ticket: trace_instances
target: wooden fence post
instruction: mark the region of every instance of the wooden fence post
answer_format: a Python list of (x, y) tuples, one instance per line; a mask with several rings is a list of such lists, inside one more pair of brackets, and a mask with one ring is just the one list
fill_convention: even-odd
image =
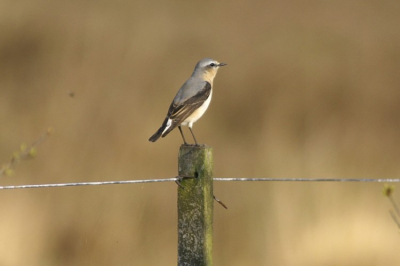
[(178, 187), (178, 266), (212, 266), (213, 227), (213, 156), (211, 147), (185, 146), (181, 145), (178, 158), (178, 170), (179, 176), (195, 178), (184, 179)]

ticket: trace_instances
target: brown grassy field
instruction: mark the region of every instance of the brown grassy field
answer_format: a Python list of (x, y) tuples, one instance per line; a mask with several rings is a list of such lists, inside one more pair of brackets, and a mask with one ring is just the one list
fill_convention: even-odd
[[(33, 0), (11, 1), (1, 0), (0, 6), (0, 163), (8, 162), (11, 154), (23, 143), (32, 143), (51, 126), (54, 133), (39, 145), (37, 158), (17, 164), (13, 177), (0, 177), (0, 185), (168, 178), (177, 175), (177, 154), (182, 141), (178, 130), (153, 144), (146, 141), (159, 127), (176, 92), (190, 74), (199, 58), (210, 57), (229, 64), (220, 70), (214, 82), (213, 100), (206, 114), (194, 127), (197, 139), (214, 148), (214, 176), (221, 177), (397, 178), (400, 174), (400, 2), (394, 0), (372, 1), (213, 1), (59, 1)], [(215, 204), (214, 235), (214, 265), (244, 266), (253, 265), (363, 265), (400, 265), (400, 234), (388, 211), (392, 207), (381, 193), (382, 184), (340, 183), (214, 183), (214, 193), (228, 205), (228, 211)], [(177, 265), (177, 241), (176, 185), (172, 183), (0, 191), (0, 265), (11, 266), (84, 265)]]

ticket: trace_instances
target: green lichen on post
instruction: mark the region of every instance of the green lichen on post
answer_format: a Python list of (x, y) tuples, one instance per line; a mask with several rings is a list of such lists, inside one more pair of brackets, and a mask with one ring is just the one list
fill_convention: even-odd
[(182, 145), (179, 152), (178, 161), (178, 171), (180, 176), (195, 178), (187, 178), (183, 180), (178, 188), (178, 266), (212, 266), (212, 249), (213, 243), (212, 239), (213, 231), (213, 159), (212, 148), (208, 147), (186, 146)]

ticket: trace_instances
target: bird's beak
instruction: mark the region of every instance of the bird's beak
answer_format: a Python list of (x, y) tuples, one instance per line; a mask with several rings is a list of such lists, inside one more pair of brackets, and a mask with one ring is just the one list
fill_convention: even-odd
[(225, 63), (220, 63), (219, 62), (218, 67), (224, 66), (228, 65)]

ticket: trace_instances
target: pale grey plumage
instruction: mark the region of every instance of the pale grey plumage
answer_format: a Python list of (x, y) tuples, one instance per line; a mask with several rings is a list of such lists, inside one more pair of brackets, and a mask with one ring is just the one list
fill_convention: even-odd
[(213, 80), (219, 67), (227, 65), (209, 58), (207, 58), (199, 61), (196, 65), (191, 77), (185, 82), (177, 93), (171, 104), (166, 117), (162, 125), (154, 135), (150, 137), (149, 141), (155, 142), (160, 136), (164, 137), (171, 131), (178, 126), (185, 144), (187, 144), (180, 126), (183, 125), (188, 126), (197, 146), (197, 143), (192, 130), (193, 123), (197, 121), (205, 112), (210, 102), (212, 94), (212, 88)]
[(205, 87), (207, 82), (197, 77), (192, 76), (185, 82), (177, 93), (173, 101), (174, 104), (180, 104), (184, 102), (190, 98), (194, 96), (201, 90)]

